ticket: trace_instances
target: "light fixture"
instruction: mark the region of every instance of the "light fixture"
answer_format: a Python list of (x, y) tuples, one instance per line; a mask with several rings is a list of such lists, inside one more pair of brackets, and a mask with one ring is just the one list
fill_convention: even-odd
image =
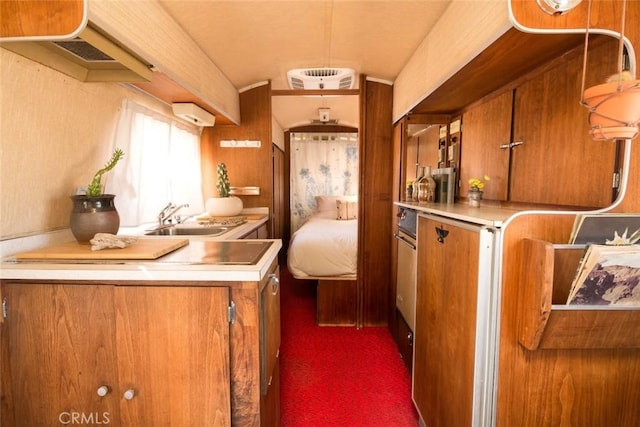
[(318, 109), (319, 115), (319, 120), (324, 123), (329, 122), (330, 118), (330, 109), (328, 108), (320, 108)]
[(566, 13), (570, 11), (576, 7), (583, 0), (536, 0), (540, 8), (545, 12), (551, 15), (561, 15)]
[(177, 116), (197, 126), (203, 127), (208, 126), (214, 126), (215, 122), (215, 116), (193, 103), (173, 103), (172, 106), (173, 113)]

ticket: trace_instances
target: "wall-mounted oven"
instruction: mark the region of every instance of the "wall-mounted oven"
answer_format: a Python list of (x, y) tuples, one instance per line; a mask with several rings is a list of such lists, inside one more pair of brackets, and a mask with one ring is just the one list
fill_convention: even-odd
[(417, 211), (409, 208), (399, 207), (398, 212), (398, 230), (395, 236), (397, 243), (396, 298), (396, 306), (411, 330), (414, 331), (415, 320), (416, 278), (417, 271), (416, 266), (417, 259), (416, 250)]

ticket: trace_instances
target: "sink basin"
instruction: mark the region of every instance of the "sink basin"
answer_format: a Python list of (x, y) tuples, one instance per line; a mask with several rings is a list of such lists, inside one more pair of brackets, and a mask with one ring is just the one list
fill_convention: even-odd
[(145, 235), (167, 236), (182, 235), (197, 235), (218, 236), (228, 231), (230, 227), (217, 226), (211, 227), (180, 227), (170, 226), (156, 229), (145, 232)]

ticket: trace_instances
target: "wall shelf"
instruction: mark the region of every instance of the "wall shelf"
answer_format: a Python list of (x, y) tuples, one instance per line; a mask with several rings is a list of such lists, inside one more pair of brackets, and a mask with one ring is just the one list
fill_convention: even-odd
[(522, 260), (521, 273), (522, 281), (519, 291), (518, 305), (519, 319), (519, 343), (529, 350), (550, 349), (640, 348), (640, 307), (580, 306), (566, 304), (572, 281), (585, 246), (577, 245), (557, 245), (537, 239), (522, 239)]

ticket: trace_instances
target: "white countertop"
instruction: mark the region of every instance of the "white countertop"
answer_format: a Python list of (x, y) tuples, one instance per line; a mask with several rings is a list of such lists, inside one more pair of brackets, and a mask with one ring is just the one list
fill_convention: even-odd
[[(259, 281), (266, 275), (272, 262), (277, 256), (282, 244), (281, 240), (275, 238), (267, 251), (255, 265), (216, 265), (199, 263), (193, 264), (186, 262), (175, 263), (162, 261), (167, 255), (151, 261), (128, 260), (122, 261), (89, 261), (80, 263), (59, 261), (22, 262), (16, 262), (9, 257), (2, 262), (0, 273), (0, 279), (55, 280), (89, 280), (112, 281)], [(189, 244), (173, 253), (185, 251), (192, 253), (194, 262), (203, 257), (204, 242), (207, 238), (199, 237), (189, 239)]]
[(503, 207), (496, 203), (492, 203), (491, 201), (483, 202), (480, 207), (471, 207), (464, 202), (451, 204), (409, 202), (401, 201), (399, 202), (394, 202), (394, 205), (413, 209), (419, 212), (428, 213), (454, 219), (485, 226), (500, 228), (512, 217), (526, 213), (539, 213), (543, 212), (557, 214), (574, 214), (579, 212), (573, 211), (563, 210), (559, 208), (550, 207), (543, 209), (533, 206), (509, 207)]
[[(118, 235), (135, 235), (145, 239), (189, 239), (188, 245), (155, 260), (121, 260), (113, 261), (105, 260), (74, 262), (76, 261), (55, 261), (17, 262), (14, 256), (5, 256), (0, 264), (0, 279), (55, 280), (141, 281), (258, 281), (263, 278), (282, 247), (282, 241), (278, 239), (270, 239), (260, 240), (273, 242), (269, 248), (255, 265), (223, 265), (200, 263), (204, 255), (206, 241), (234, 241), (247, 234), (267, 221), (267, 217), (259, 220), (250, 220), (219, 236), (211, 237), (205, 236), (143, 236), (145, 230), (151, 227), (141, 227), (120, 230)], [(181, 262), (170, 262), (171, 256), (180, 252)], [(254, 240), (242, 240), (248, 242)]]

